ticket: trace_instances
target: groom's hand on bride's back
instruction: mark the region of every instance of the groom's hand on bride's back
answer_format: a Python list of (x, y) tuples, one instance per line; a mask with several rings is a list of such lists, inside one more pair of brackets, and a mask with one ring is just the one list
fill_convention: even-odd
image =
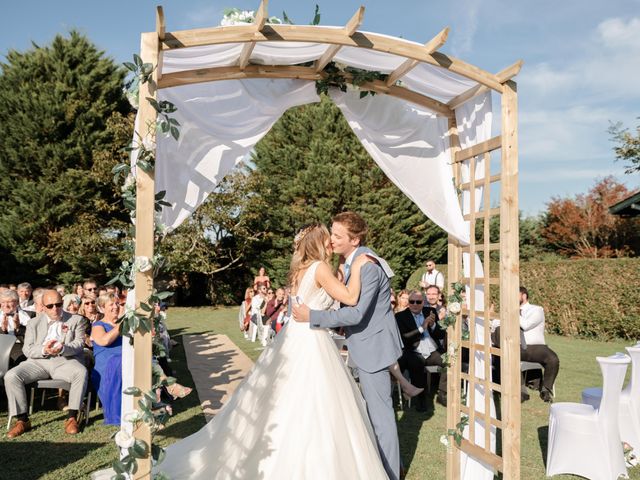
[(292, 314), (295, 321), (300, 322), (309, 322), (310, 315), (310, 311), (309, 307), (304, 304), (298, 304), (294, 303), (292, 307)]

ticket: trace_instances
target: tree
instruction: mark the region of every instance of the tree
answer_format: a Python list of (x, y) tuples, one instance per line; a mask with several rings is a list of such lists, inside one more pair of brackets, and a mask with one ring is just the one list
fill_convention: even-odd
[(122, 93), (124, 72), (82, 35), (72, 30), (68, 37), (56, 36), (50, 46), (33, 48), (23, 53), (11, 50), (1, 66), (0, 83), (0, 177), (0, 249), (11, 253), (10, 271), (3, 271), (4, 280), (69, 281), (88, 275), (104, 276), (105, 271), (115, 264), (119, 255), (118, 238), (128, 221), (118, 201), (119, 196), (111, 180), (110, 167), (119, 161), (120, 150), (131, 138), (130, 108)]
[(252, 209), (265, 234), (250, 260), (255, 267), (263, 263), (267, 265), (269, 275), (279, 285), (284, 284), (288, 270), (293, 237), (298, 229), (305, 224), (316, 221), (328, 223), (334, 214), (348, 209), (362, 213), (370, 228), (369, 244), (390, 263), (396, 274), (394, 287), (402, 285), (416, 267), (429, 256), (441, 261), (447, 254), (447, 234), (426, 218), (412, 202), (393, 185), (375, 164), (353, 133), (337, 107), (327, 98), (323, 96), (321, 103), (294, 108), (285, 113), (268, 134), (256, 146), (252, 159), (257, 190)]
[(246, 208), (249, 202), (253, 202), (252, 193), (255, 188), (255, 179), (244, 168), (226, 176), (218, 187), (188, 219), (160, 243), (158, 249), (167, 259), (167, 273), (178, 279), (180, 286), (193, 288), (194, 283), (198, 283), (198, 276), (206, 281), (207, 295), (213, 304), (236, 302), (238, 291), (243, 293), (249, 273), (246, 259), (252, 257), (252, 252), (255, 246), (264, 235), (259, 219), (252, 216), (256, 210), (250, 211)]
[(609, 213), (607, 208), (631, 194), (624, 185), (617, 182), (610, 176), (600, 181), (586, 194), (580, 194), (573, 198), (563, 198), (555, 197), (549, 202), (542, 229), (542, 235), (553, 249), (564, 255), (574, 257), (601, 258), (627, 256), (632, 253), (638, 253), (639, 249), (638, 220), (621, 219)]
[(624, 129), (621, 123), (616, 123), (610, 127), (609, 132), (612, 136), (612, 140), (618, 144), (614, 149), (617, 160), (628, 162), (625, 173), (629, 174), (640, 171), (640, 124), (636, 129), (636, 135), (634, 136), (628, 129)]

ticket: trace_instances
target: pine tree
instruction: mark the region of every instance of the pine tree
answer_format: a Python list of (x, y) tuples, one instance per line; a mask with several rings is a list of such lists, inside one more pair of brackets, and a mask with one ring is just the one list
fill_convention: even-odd
[(33, 48), (25, 52), (9, 51), (0, 73), (0, 176), (0, 250), (11, 253), (11, 259), (4, 262), (3, 281), (28, 279), (34, 281), (72, 280), (87, 275), (102, 275), (117, 256), (117, 238), (127, 219), (118, 205), (116, 190), (107, 172), (131, 137), (129, 107), (122, 93), (124, 72), (82, 35), (72, 30), (68, 37), (56, 36), (49, 46)]
[(396, 273), (393, 284), (395, 288), (401, 286), (414, 269), (429, 256), (442, 261), (446, 256), (447, 241), (445, 233), (426, 218), (412, 202), (390, 182), (364, 149), (337, 107), (324, 96), (319, 104), (301, 106), (287, 111), (256, 147), (252, 158), (255, 168), (253, 174), (258, 178), (256, 199), (262, 206), (261, 223), (266, 235), (262, 245), (253, 252), (253, 265), (266, 264), (270, 276), (281, 286), (285, 281), (289, 263), (293, 236), (302, 225), (315, 221), (329, 223), (333, 214), (351, 209), (362, 214), (370, 228), (369, 245), (386, 258)]

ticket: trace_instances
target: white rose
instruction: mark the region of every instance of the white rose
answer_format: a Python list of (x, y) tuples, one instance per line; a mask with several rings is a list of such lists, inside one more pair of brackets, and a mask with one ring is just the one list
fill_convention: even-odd
[(136, 256), (135, 259), (135, 269), (140, 272), (143, 273), (148, 271), (152, 269), (153, 267), (152, 263), (148, 257), (144, 256)]
[(440, 436), (440, 443), (447, 447), (449, 447), (450, 443), (449, 442), (448, 436), (443, 434), (443, 435)]
[(114, 438), (115, 442), (120, 448), (127, 449), (131, 447), (135, 444), (135, 438), (128, 433), (123, 430), (119, 430), (121, 431), (117, 432)]
[(449, 312), (455, 315), (456, 314), (460, 313), (461, 309), (461, 306), (459, 302), (454, 302), (450, 303), (448, 308)]
[(135, 189), (136, 187), (136, 176), (131, 173), (129, 173), (125, 179), (123, 186), (121, 188), (122, 191), (127, 191), (131, 189)]
[(152, 151), (156, 149), (155, 136), (150, 134), (149, 134), (144, 137), (144, 138), (142, 142), (142, 145), (146, 151)]
[(141, 415), (139, 411), (138, 410), (134, 410), (129, 412), (128, 412), (123, 415), (123, 420), (127, 422), (134, 423), (140, 420), (141, 419)]

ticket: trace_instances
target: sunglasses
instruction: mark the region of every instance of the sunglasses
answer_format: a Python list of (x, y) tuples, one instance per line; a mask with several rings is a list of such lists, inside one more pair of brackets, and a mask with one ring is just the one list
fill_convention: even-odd
[(63, 302), (57, 302), (59, 303), (48, 304), (44, 305), (47, 309), (60, 308), (63, 306)]
[(97, 287), (92, 287), (94, 288), (85, 288), (84, 290), (90, 291), (94, 291), (97, 290)]
[(409, 300), (408, 303), (411, 304), (422, 304), (423, 302), (423, 300)]
[(83, 302), (83, 305), (94, 305), (97, 303), (94, 301), (91, 301), (87, 302)]

